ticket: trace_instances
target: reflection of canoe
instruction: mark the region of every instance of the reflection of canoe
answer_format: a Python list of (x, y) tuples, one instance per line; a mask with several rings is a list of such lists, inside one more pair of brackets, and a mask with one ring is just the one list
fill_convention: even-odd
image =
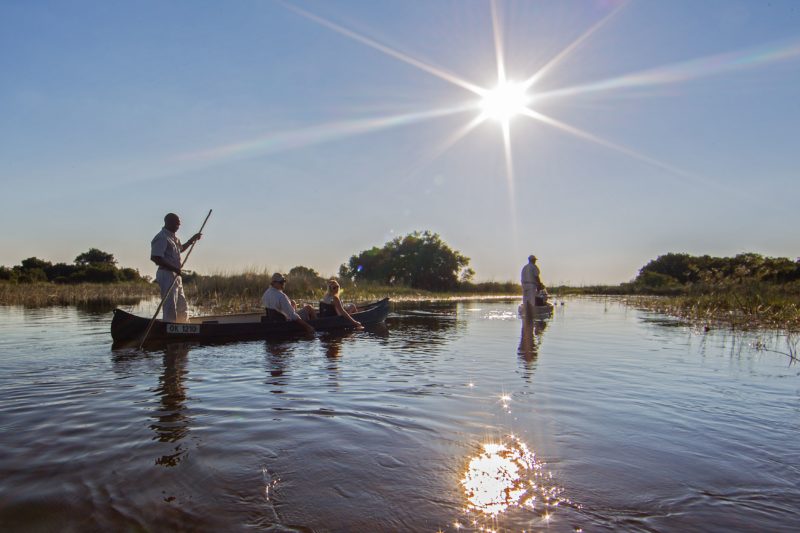
[[(148, 341), (201, 341), (263, 339), (303, 333), (304, 331), (300, 325), (290, 322), (266, 321), (264, 313), (250, 313), (229, 315), (194, 317), (190, 318), (188, 323), (173, 323), (156, 320), (147, 338)], [(151, 319), (136, 316), (119, 309), (115, 309), (111, 325), (111, 333), (114, 343), (140, 341)], [(350, 315), (365, 326), (381, 323), (386, 319), (389, 309), (389, 298), (377, 302), (361, 306), (359, 312)], [(318, 331), (338, 330), (352, 328), (352, 323), (343, 317), (335, 316), (316, 319), (308, 322)]]
[[(532, 306), (533, 314), (533, 318), (541, 318), (550, 316), (552, 313), (554, 308), (552, 304), (548, 302), (543, 305)], [(525, 318), (525, 311), (522, 303), (518, 308), (518, 313), (521, 318)]]

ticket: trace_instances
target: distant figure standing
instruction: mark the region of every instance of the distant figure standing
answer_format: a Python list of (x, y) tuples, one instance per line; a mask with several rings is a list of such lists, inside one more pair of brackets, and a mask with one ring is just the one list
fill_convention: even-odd
[(521, 282), (523, 293), (523, 306), (527, 313), (529, 303), (532, 307), (545, 304), (539, 296), (539, 291), (544, 290), (544, 285), (541, 281), (540, 276), (540, 271), (536, 263), (537, 259), (535, 255), (529, 255), (528, 262), (522, 269), (521, 274)]
[[(156, 279), (164, 299), (162, 320), (169, 322), (186, 322), (188, 318), (188, 307), (183, 288), (181, 276), (181, 253), (202, 237), (200, 233), (195, 234), (183, 245), (177, 237), (175, 232), (179, 229), (181, 222), (179, 216), (173, 213), (168, 213), (164, 218), (164, 226), (151, 242), (151, 260), (159, 267), (156, 274)], [(171, 286), (173, 291), (167, 294)]]

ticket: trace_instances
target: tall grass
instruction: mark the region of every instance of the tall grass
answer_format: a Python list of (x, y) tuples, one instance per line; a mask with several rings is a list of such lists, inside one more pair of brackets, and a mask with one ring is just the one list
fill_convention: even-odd
[[(800, 281), (782, 284), (743, 279), (709, 281), (681, 287), (677, 292), (673, 286), (667, 295), (643, 295), (633, 284), (577, 288), (559, 287), (549, 290), (553, 295), (588, 294), (622, 295), (630, 305), (681, 317), (707, 327), (723, 326), (738, 329), (768, 328), (800, 332)], [(42, 283), (19, 283), (0, 281), (0, 305), (18, 305), (33, 306), (98, 304), (111, 307), (137, 304), (141, 299), (159, 297), (157, 284), (140, 282), (62, 284)], [(252, 270), (236, 274), (220, 273), (206, 276), (186, 275), (184, 282), (185, 292), (191, 304), (204, 312), (243, 312), (261, 309), (261, 295), (270, 286), (271, 272)], [(398, 286), (388, 286), (372, 283), (353, 283), (347, 279), (339, 279), (344, 302), (364, 303), (388, 296), (395, 300), (449, 300), (519, 296), (519, 286), (511, 282), (462, 283), (455, 291), (434, 292)], [(326, 292), (326, 278), (312, 275), (294, 275), (289, 277), (285, 290), (290, 297), (300, 302), (314, 305)]]
[(159, 290), (156, 284), (141, 282), (58, 284), (46, 282), (20, 284), (11, 282), (0, 282), (0, 305), (21, 305), (33, 307), (38, 307), (52, 305), (84, 305), (92, 303), (114, 305), (132, 305), (144, 298), (150, 298), (159, 294)]
[[(218, 312), (242, 312), (260, 309), (260, 299), (265, 290), (269, 287), (272, 273), (265, 270), (260, 272), (256, 271), (249, 271), (237, 274), (217, 273), (211, 275), (193, 276), (184, 281), (184, 289), (189, 300), (198, 308)], [(286, 293), (297, 299), (301, 294), (309, 294), (313, 289), (299, 280), (292, 280), (287, 287)]]
[[(218, 273), (206, 276), (190, 276), (183, 284), (188, 299), (196, 306), (204, 311), (225, 312), (245, 312), (261, 309), (261, 297), (270, 284), (272, 273), (266, 270), (260, 271), (251, 270), (243, 273)], [(512, 294), (514, 289), (519, 293), (519, 286), (509, 283), (464, 284), (455, 292), (434, 292), (400, 286), (389, 286), (368, 282), (353, 283), (350, 279), (343, 278), (339, 280), (341, 287), (340, 296), (344, 301), (358, 303), (377, 300), (388, 296), (395, 300), (414, 300), (447, 299), (462, 297), (473, 297), (477, 294)], [(325, 293), (327, 288), (326, 278), (310, 275), (289, 275), (285, 290), (286, 294), (298, 302), (311, 304), (315, 306)]]
[(688, 319), (709, 327), (719, 325), (736, 329), (750, 329), (767, 328), (791, 331), (800, 331), (800, 283), (777, 284), (754, 281), (740, 281), (709, 284), (696, 284), (685, 289), (683, 294), (663, 297), (633, 297), (628, 300), (635, 305)]
[[(158, 297), (160, 293), (157, 284), (142, 282), (55, 284), (49, 282), (33, 283), (21, 283), (0, 281), (0, 305), (22, 305), (31, 306), (100, 304), (114, 306), (137, 304), (141, 299)], [(250, 270), (239, 273), (218, 272), (210, 275), (184, 274), (184, 289), (188, 300), (195, 307), (205, 312), (244, 312), (261, 309), (261, 297), (270, 284), (272, 272), (265, 270)], [(342, 299), (347, 302), (361, 303), (388, 297), (397, 300), (471, 299), (477, 297), (518, 295), (520, 291), (518, 284), (508, 282), (464, 283), (452, 292), (434, 292), (400, 286), (388, 286), (370, 282), (355, 283), (343, 277), (340, 281)], [(306, 273), (289, 276), (285, 291), (293, 299), (316, 306), (316, 302), (324, 295), (327, 288), (327, 278)]]

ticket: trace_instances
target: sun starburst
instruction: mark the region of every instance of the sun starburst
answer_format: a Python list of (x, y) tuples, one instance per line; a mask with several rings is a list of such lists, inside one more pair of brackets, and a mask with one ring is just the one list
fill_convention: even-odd
[(524, 113), (532, 98), (527, 92), (526, 88), (523, 84), (510, 81), (500, 81), (496, 87), (483, 93), (480, 105), (483, 118), (493, 119), (502, 123), (510, 122), (513, 118)]
[(629, 2), (621, 0), (608, 4), (613, 6), (603, 17), (527, 77), (521, 71), (509, 76), (505, 55), (502, 14), (497, 0), (490, 0), (491, 29), (495, 51), (496, 79), (490, 86), (484, 87), (444, 68), (429, 63), (379, 41), (289, 3), (282, 3), (285, 7), (300, 16), (340, 35), (435, 77), (471, 94), (472, 100), (447, 108), (408, 112), (312, 125), (294, 131), (274, 132), (267, 136), (186, 155), (187, 160), (215, 160), (251, 154), (286, 150), (396, 127), (438, 119), (464, 112), (472, 113), (470, 119), (438, 145), (434, 145), (428, 162), (438, 157), (483, 124), (489, 122), (500, 128), (512, 224), (516, 224), (514, 185), (514, 165), (512, 153), (512, 121), (516, 129), (521, 117), (665, 170), (676, 176), (695, 182), (709, 182), (706, 178), (687, 172), (550, 116), (542, 110), (554, 99), (572, 97), (580, 94), (676, 83), (724, 71), (753, 67), (767, 63), (788, 60), (800, 56), (800, 44), (794, 42), (776, 49), (766, 48), (695, 59), (681, 64), (663, 66), (604, 80), (545, 90), (537, 89), (543, 79), (588, 42), (591, 37), (608, 24)]

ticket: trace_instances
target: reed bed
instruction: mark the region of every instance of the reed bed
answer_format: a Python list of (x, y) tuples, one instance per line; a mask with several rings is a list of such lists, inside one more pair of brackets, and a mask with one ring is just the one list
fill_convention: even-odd
[(71, 305), (106, 304), (114, 306), (135, 304), (142, 299), (159, 295), (159, 289), (155, 284), (143, 282), (56, 284), (47, 282), (18, 284), (9, 282), (0, 282), (0, 305), (20, 305), (30, 307), (40, 307), (52, 305)]
[[(267, 271), (250, 271), (237, 274), (215, 274), (207, 276), (193, 276), (183, 283), (188, 299), (199, 309), (216, 313), (233, 312), (247, 312), (261, 309), (261, 295), (269, 287), (272, 273)], [(506, 293), (496, 294), (463, 291), (451, 292), (433, 292), (398, 286), (388, 286), (364, 282), (356, 284), (345, 278), (339, 280), (341, 287), (340, 297), (345, 301), (358, 304), (389, 297), (396, 301), (448, 300), (457, 299), (473, 299), (477, 297), (515, 297)], [(289, 275), (285, 290), (288, 296), (300, 303), (308, 303), (315, 306), (325, 293), (327, 287), (326, 278), (310, 275)]]
[[(0, 282), (0, 305), (22, 305), (32, 307), (55, 305), (83, 305), (94, 304), (110, 308), (117, 306), (134, 305), (143, 299), (159, 297), (160, 293), (157, 284), (142, 282), (58, 284), (48, 282), (34, 283)], [(261, 309), (261, 296), (270, 284), (272, 272), (264, 270), (239, 273), (217, 273), (209, 275), (200, 275), (188, 273), (184, 276), (184, 288), (187, 298), (193, 307), (204, 312), (222, 313), (229, 312), (245, 312)], [(342, 299), (347, 302), (362, 303), (389, 297), (396, 301), (461, 300), (481, 298), (503, 298), (520, 296), (512, 292), (516, 285), (509, 283), (491, 283), (461, 286), (458, 291), (444, 292), (434, 292), (399, 286), (388, 286), (366, 282), (355, 284), (347, 279), (340, 279)], [(314, 275), (302, 274), (288, 276), (289, 281), (285, 290), (290, 297), (301, 303), (310, 303), (314, 306), (325, 293), (327, 287), (326, 278)]]
[(766, 285), (750, 285), (724, 291), (715, 291), (674, 296), (630, 296), (625, 299), (631, 305), (683, 318), (709, 329), (715, 327), (725, 327), (737, 330), (775, 329), (793, 332), (800, 332), (800, 295), (791, 287), (781, 287)]
[[(628, 305), (680, 317), (706, 329), (724, 327), (736, 330), (771, 329), (800, 333), (800, 282), (780, 285), (754, 282), (698, 285), (685, 288), (682, 293), (665, 296), (644, 295), (604, 290), (593, 294), (620, 295)], [(101, 305), (107, 307), (134, 305), (143, 299), (159, 297), (157, 284), (140, 282), (61, 284), (0, 282), (0, 305), (22, 305), (32, 307), (55, 305)], [(212, 313), (243, 312), (261, 309), (261, 296), (270, 284), (271, 272), (250, 271), (237, 274), (222, 273), (202, 276), (193, 274), (185, 276), (184, 285), (188, 300), (196, 309)], [(466, 284), (453, 291), (434, 292), (396, 286), (387, 286), (371, 283), (353, 283), (347, 279), (340, 279), (343, 301), (359, 303), (390, 297), (396, 301), (469, 300), (519, 297), (518, 287), (511, 283)], [(285, 292), (300, 303), (309, 303), (315, 306), (326, 290), (326, 279), (316, 275), (290, 275)], [(560, 288), (553, 292), (558, 296), (593, 293), (586, 290), (571, 291), (567, 288)]]

